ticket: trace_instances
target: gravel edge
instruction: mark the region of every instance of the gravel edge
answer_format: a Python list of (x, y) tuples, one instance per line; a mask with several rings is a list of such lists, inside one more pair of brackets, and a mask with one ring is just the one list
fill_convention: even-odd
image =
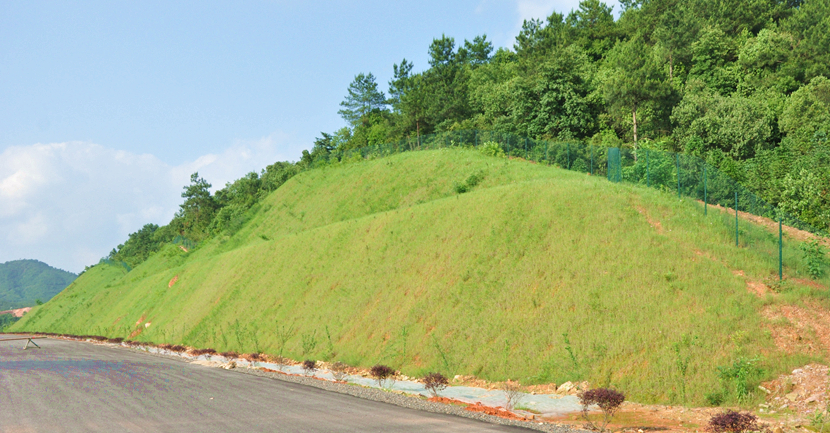
[[(590, 433), (586, 430), (576, 429), (568, 425), (534, 421), (517, 421), (477, 412), (468, 411), (461, 407), (454, 405), (432, 402), (417, 396), (374, 388), (365, 387), (355, 384), (341, 383), (307, 377), (268, 372), (258, 369), (243, 367), (238, 367), (227, 371), (233, 371), (243, 374), (269, 378), (312, 387), (364, 399), (427, 412), (452, 415), (482, 421), (493, 424), (518, 427), (538, 431), (554, 433)], [(108, 343), (103, 343), (80, 340), (57, 338), (51, 336), (47, 338), (104, 345), (115, 348), (124, 349), (186, 363), (192, 362), (180, 356), (148, 352), (144, 350)]]

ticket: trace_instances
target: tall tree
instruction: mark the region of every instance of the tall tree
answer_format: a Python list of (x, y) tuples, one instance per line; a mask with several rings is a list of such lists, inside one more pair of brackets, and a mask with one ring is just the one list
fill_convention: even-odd
[(638, 114), (642, 108), (667, 96), (670, 92), (670, 88), (666, 82), (661, 70), (655, 62), (653, 48), (649, 47), (640, 37), (624, 42), (618, 42), (608, 54), (602, 89), (603, 94), (607, 104), (613, 109), (629, 113), (631, 121), (635, 152), (638, 144), (638, 129), (640, 120)]
[(378, 89), (375, 77), (371, 73), (367, 74), (361, 73), (357, 75), (349, 86), (347, 96), (340, 104), (344, 108), (337, 112), (352, 126), (356, 125), (364, 115), (375, 109), (385, 109), (387, 102), (384, 93)]
[(199, 176), (197, 171), (191, 175), (191, 184), (184, 187), (184, 191), (181, 196), (185, 199), (176, 215), (180, 222), (180, 234), (188, 235), (196, 240), (199, 240), (207, 235), (207, 228), (211, 223), (216, 212), (219, 206), (215, 199), (210, 192), (211, 185), (204, 179)]

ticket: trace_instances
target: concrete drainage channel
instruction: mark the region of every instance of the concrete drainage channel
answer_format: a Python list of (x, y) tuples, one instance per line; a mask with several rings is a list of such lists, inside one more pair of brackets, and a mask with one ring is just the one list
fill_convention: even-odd
[[(521, 427), (539, 431), (561, 433), (582, 432), (569, 426), (536, 421), (536, 417), (551, 417), (578, 412), (582, 409), (577, 397), (546, 394), (524, 394), (518, 405), (532, 409), (536, 414), (516, 409), (514, 413), (527, 420), (515, 420), (468, 410), (458, 405), (433, 402), (420, 398), (430, 394), (419, 381), (399, 380), (388, 382), (385, 389), (381, 389), (373, 379), (356, 375), (347, 375), (345, 382), (336, 382), (331, 372), (324, 369), (315, 371), (314, 376), (307, 376), (301, 365), (280, 365), (268, 362), (253, 362), (240, 358), (229, 359), (218, 354), (194, 356), (186, 353), (178, 353), (155, 347), (108, 343), (88, 339), (82, 340), (63, 337), (71, 340), (87, 342), (143, 352), (154, 355), (183, 360), (202, 366), (232, 369), (241, 373), (272, 378), (314, 387), (366, 399), (429, 412), (450, 414), (497, 424)], [(473, 405), (479, 403), (493, 408), (503, 406), (506, 400), (505, 391), (462, 386), (450, 386), (440, 392), (440, 396)]]

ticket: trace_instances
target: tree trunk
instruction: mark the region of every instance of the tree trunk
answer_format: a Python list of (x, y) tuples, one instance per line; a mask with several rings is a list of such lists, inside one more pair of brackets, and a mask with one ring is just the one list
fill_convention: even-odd
[(419, 120), (416, 120), (416, 133), (418, 146), (420, 149), (421, 144), (420, 140), (419, 125)]
[(635, 105), (632, 110), (633, 126), (634, 148), (634, 159), (636, 162), (637, 158), (637, 119), (636, 115), (637, 111), (637, 106)]
[(670, 52), (669, 57), (669, 69), (670, 81), (674, 80), (673, 79), (673, 53)]

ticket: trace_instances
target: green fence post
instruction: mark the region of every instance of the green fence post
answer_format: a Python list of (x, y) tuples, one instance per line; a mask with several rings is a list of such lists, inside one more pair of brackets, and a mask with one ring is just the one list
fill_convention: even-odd
[(648, 149), (646, 149), (646, 153), (647, 171), (647, 187), (650, 187), (650, 170), (649, 153)]
[(704, 215), (707, 215), (707, 198), (708, 200), (707, 193), (707, 187), (706, 170), (706, 166), (704, 162), (703, 169), (704, 190)]
[(738, 222), (738, 194), (736, 190), (735, 193), (735, 231), (736, 247), (740, 246), (739, 245), (739, 241)]
[(570, 160), (569, 143), (566, 143), (566, 152), (567, 164), (566, 169), (570, 169)]
[(680, 176), (679, 157), (679, 153), (676, 153), (676, 164), (677, 184), (678, 198), (681, 199)]
[(782, 233), (782, 225), (781, 218), (782, 220), (780, 209), (779, 212), (779, 281), (783, 280), (783, 248), (782, 244), (783, 240)]

